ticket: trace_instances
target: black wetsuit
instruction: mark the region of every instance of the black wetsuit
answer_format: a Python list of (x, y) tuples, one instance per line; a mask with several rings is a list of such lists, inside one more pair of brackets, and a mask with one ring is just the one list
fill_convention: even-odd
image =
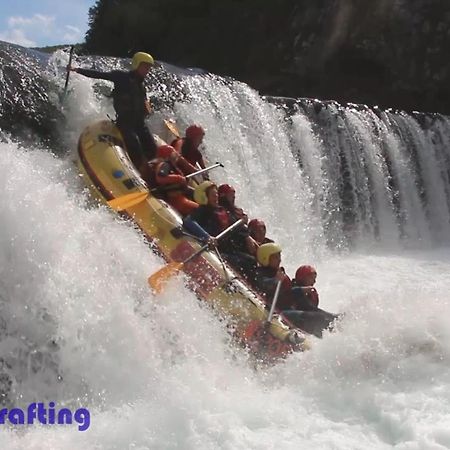
[[(301, 329), (318, 337), (322, 337), (323, 330), (329, 329), (335, 319), (339, 318), (339, 316), (323, 310), (312, 304), (305, 296), (301, 288), (293, 282), (293, 287), (287, 286), (291, 283), (285, 283), (281, 288), (277, 304), (277, 308), (292, 324)], [(254, 284), (259, 290), (265, 294), (268, 302), (271, 303), (276, 287), (278, 281), (276, 277), (277, 270), (270, 267), (258, 267)]]
[[(237, 228), (238, 233), (234, 236), (233, 243), (233, 251), (229, 252), (224, 256), (231, 265), (236, 268), (245, 276), (249, 279), (254, 279), (257, 266), (256, 258), (248, 252), (246, 240), (250, 234), (247, 225), (243, 224)], [(242, 210), (231, 204), (225, 197), (219, 196), (219, 205), (223, 207), (227, 212), (230, 219), (230, 223), (233, 223), (242, 218)]]
[[(277, 274), (279, 270), (276, 268), (259, 266), (255, 272), (255, 276), (253, 280), (253, 284), (261, 293), (265, 294), (268, 306), (271, 306), (278, 282)], [(281, 268), (283, 272), (282, 281), (279, 294), (277, 301), (277, 309), (282, 310), (286, 310), (291, 309), (292, 305), (291, 290), (291, 282), (289, 278), (285, 273), (283, 268)]]
[(313, 334), (318, 337), (322, 337), (323, 330), (328, 329), (332, 324), (334, 320), (339, 318), (340, 316), (326, 311), (313, 304), (305, 295), (300, 286), (296, 284), (294, 279), (291, 291), (294, 302), (294, 306), (292, 309), (284, 310), (283, 313), (290, 321), (300, 328), (309, 333)]
[(112, 81), (114, 84), (114, 89), (112, 93), (114, 108), (117, 114), (117, 125), (124, 139), (127, 150), (131, 160), (137, 168), (146, 160), (150, 160), (154, 158), (156, 154), (156, 144), (152, 135), (145, 124), (145, 118), (148, 114), (146, 107), (146, 90), (144, 84), (144, 80), (138, 75), (136, 71), (122, 71), (118, 70), (107, 72), (78, 68), (76, 72), (87, 77)]

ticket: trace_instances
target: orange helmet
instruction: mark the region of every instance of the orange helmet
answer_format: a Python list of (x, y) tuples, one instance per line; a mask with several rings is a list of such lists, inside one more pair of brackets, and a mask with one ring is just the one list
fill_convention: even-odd
[(186, 137), (189, 139), (195, 139), (199, 137), (203, 137), (205, 135), (205, 131), (204, 130), (201, 126), (197, 125), (190, 125), (186, 130)]
[(172, 146), (168, 145), (162, 145), (158, 147), (157, 152), (157, 157), (160, 158), (165, 159), (169, 159), (172, 154), (177, 151)]

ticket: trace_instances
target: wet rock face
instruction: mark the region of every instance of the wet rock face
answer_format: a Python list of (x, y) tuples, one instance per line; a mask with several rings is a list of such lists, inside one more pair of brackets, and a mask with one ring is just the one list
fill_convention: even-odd
[(299, 1), (292, 14), (289, 26), (280, 33), (280, 51), (285, 55), (284, 59), (277, 59), (276, 64), (258, 67), (253, 73), (248, 71), (243, 74), (246, 81), (266, 94), (299, 97), (312, 97), (406, 109), (450, 113), (450, 61), (447, 54), (450, 43), (450, 2), (442, 0), (380, 0), (373, 2), (362, 0), (320, 0), (316, 2)]
[[(23, 143), (32, 145), (37, 144), (51, 147), (58, 154), (65, 151), (64, 142), (61, 133), (70, 124), (66, 122), (64, 108), (71, 94), (70, 84), (65, 98), (63, 88), (66, 74), (65, 67), (60, 61), (56, 63), (51, 61), (48, 54), (0, 41), (0, 140), (11, 138), (19, 140)], [(153, 72), (147, 79), (148, 84), (156, 86), (150, 96), (155, 109), (165, 106), (169, 107), (176, 101), (182, 101), (186, 95), (180, 83), (180, 76), (161, 67)], [(80, 59), (80, 65), (106, 71), (116, 68), (114, 58), (92, 56)], [(99, 98), (111, 96), (112, 85), (103, 84), (95, 86), (95, 91)], [(129, 66), (129, 61), (125, 59), (121, 62), (125, 71)]]
[(20, 137), (24, 142), (34, 142), (39, 141), (47, 144), (57, 140), (57, 125), (62, 119), (61, 107), (58, 96), (59, 92), (53, 83), (49, 80), (50, 76), (47, 68), (48, 56), (11, 44), (0, 42), (0, 129), (12, 136)]

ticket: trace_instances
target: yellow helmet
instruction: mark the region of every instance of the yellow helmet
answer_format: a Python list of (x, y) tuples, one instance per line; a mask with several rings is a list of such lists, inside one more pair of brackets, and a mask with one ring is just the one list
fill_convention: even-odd
[(281, 247), (277, 244), (273, 243), (267, 243), (258, 247), (257, 252), (257, 259), (258, 263), (265, 267), (269, 265), (269, 261), (270, 257), (274, 254), (280, 253), (282, 251)]
[(138, 68), (141, 63), (147, 63), (151, 65), (154, 65), (154, 60), (152, 56), (150, 54), (142, 52), (138, 52), (133, 55), (132, 60), (132, 69), (135, 70)]
[(194, 200), (200, 205), (207, 205), (208, 201), (207, 195), (207, 191), (210, 187), (215, 186), (216, 186), (216, 184), (210, 181), (205, 181), (201, 183), (195, 188), (194, 195)]

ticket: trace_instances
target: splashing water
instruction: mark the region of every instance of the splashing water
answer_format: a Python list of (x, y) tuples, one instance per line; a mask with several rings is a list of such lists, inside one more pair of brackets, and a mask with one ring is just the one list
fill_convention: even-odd
[[(383, 449), (450, 448), (450, 382), (449, 271), (447, 210), (448, 195), (448, 120), (440, 118), (431, 130), (423, 131), (413, 117), (391, 112), (379, 114), (331, 105), (314, 115), (306, 106), (289, 117), (244, 85), (206, 77), (191, 77), (183, 81), (192, 101), (175, 105), (180, 129), (194, 121), (207, 127), (205, 153), (210, 161), (223, 161), (225, 168), (214, 173), (215, 179), (237, 186), (237, 202), (253, 216), (267, 221), (269, 235), (283, 245), (283, 263), (291, 275), (299, 263), (316, 263), (322, 308), (347, 312), (340, 331), (313, 341), (312, 351), (294, 355), (275, 367), (254, 371), (243, 352), (232, 347), (224, 325), (184, 287), (181, 278), (174, 281), (162, 296), (151, 297), (145, 278), (163, 263), (151, 253), (134, 226), (115, 218), (108, 210), (90, 204), (72, 165), (73, 154), (62, 160), (39, 148), (21, 148), (11, 142), (2, 143), (0, 163), (1, 203), (0, 265), (2, 289), (0, 295), (0, 375), (5, 403), (22, 407), (33, 401), (54, 401), (61, 405), (90, 408), (91, 426), (85, 433), (72, 426), (25, 427), (20, 434), (9, 428), (0, 430), (0, 445), (4, 448), (237, 448)], [(73, 79), (74, 92), (65, 111), (72, 125), (67, 134), (67, 147), (75, 148), (76, 137), (86, 122), (104, 117), (109, 107), (97, 104), (90, 79)]]

